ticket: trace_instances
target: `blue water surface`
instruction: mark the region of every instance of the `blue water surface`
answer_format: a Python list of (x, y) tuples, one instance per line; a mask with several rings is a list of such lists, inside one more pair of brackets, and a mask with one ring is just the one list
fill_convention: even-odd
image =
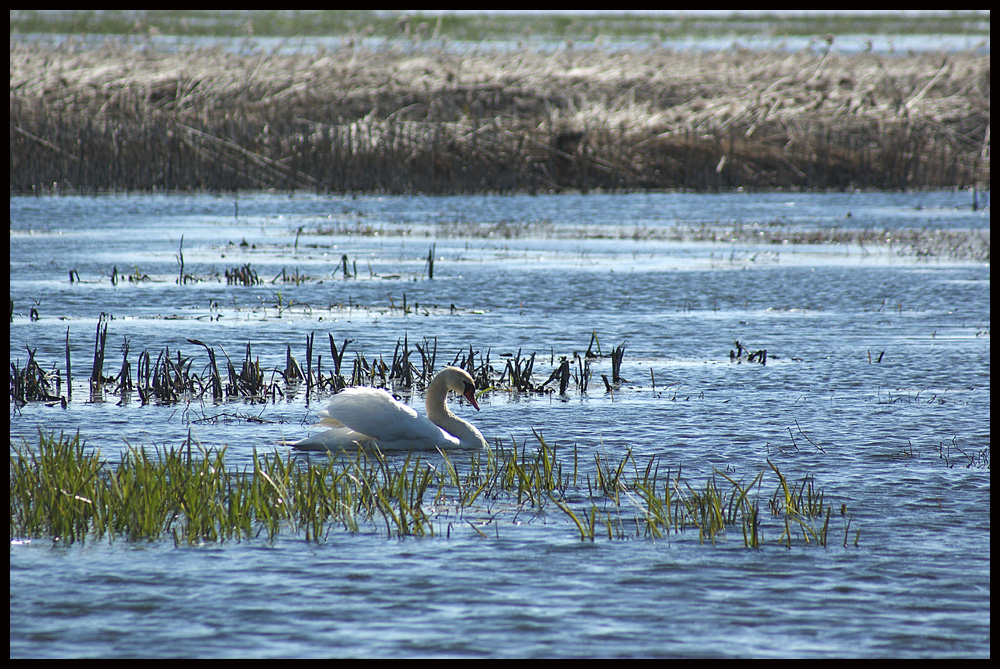
[[(76, 433), (113, 462), (125, 447), (178, 447), (189, 438), (225, 452), (232, 467), (247, 467), (255, 450), (285, 452), (279, 441), (308, 435), (328, 395), (306, 397), (301, 387), (265, 403), (192, 397), (168, 406), (87, 393), (98, 322), (108, 324), (105, 374), (117, 375), (124, 353), (183, 351), (200, 375), (209, 363), (203, 343), (239, 362), (249, 342), (264, 369), (283, 369), (289, 351), (304, 363), (306, 338), (313, 334), (329, 374), (329, 336), (355, 356), (391, 358), (399, 343), (436, 345), (438, 367), (471, 349), (496, 367), (535, 354), (535, 380), (544, 381), (564, 357), (599, 348), (586, 392), (573, 383), (566, 394), (483, 393), (478, 414), (467, 403), (453, 407), (494, 442), (533, 445), (538, 432), (570, 462), (576, 451), (582, 480), (596, 475), (596, 456), (618, 463), (629, 452), (698, 483), (721, 471), (745, 482), (765, 470), (761, 507), (776, 487), (768, 461), (794, 481), (810, 476), (830, 504), (847, 512), (830, 520), (837, 538), (824, 548), (796, 536), (789, 547), (771, 518), (760, 549), (746, 549), (738, 528), (713, 543), (700, 541), (696, 531), (653, 538), (632, 532), (639, 505), (625, 495), (619, 507), (601, 506), (627, 530), (587, 542), (556, 506), (442, 509), (432, 537), (391, 539), (376, 525), (354, 534), (336, 526), (315, 543), (290, 528), (276, 538), (176, 547), (172, 538), (144, 543), (90, 540), (67, 546), (42, 537), (12, 537), (10, 552), (10, 657), (990, 657), (990, 211), (966, 192), (920, 193), (617, 194), (449, 197), (332, 197), (282, 194), (11, 197), (9, 361), (23, 366), (30, 348), (44, 368), (64, 371), (67, 340), (73, 361), (73, 400), (10, 407), (11, 444), (36, 442), (38, 430)], [(611, 375), (610, 349), (625, 345), (620, 384), (608, 393), (600, 375)], [(226, 283), (225, 271), (250, 266), (262, 281), (253, 287)], [(767, 349), (767, 365), (730, 360), (737, 341), (751, 350)], [(953, 248), (961, 237), (986, 241), (986, 257)], [(418, 391), (400, 395), (423, 411)], [(915, 234), (927, 243), (919, 253), (907, 241)]]

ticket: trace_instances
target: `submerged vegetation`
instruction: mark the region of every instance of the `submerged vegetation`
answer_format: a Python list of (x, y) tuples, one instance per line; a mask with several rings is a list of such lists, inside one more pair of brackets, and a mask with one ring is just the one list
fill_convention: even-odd
[[(283, 533), (297, 534), (309, 541), (323, 541), (332, 531), (371, 532), (391, 538), (450, 535), (468, 527), (480, 536), (502, 536), (504, 524), (573, 525), (581, 540), (685, 537), (696, 535), (700, 543), (731, 541), (734, 533), (748, 549), (768, 545), (857, 545), (860, 534), (844, 504), (835, 509), (809, 478), (790, 483), (772, 462), (749, 481), (739, 481), (720, 471), (701, 484), (690, 483), (679, 470), (663, 469), (657, 457), (641, 462), (629, 452), (617, 463), (596, 454), (596, 474), (583, 474), (578, 450), (568, 455), (536, 433), (537, 445), (511, 443), (469, 455), (468, 462), (441, 454), (423, 459), (414, 455), (390, 457), (377, 452), (315, 456), (254, 452), (252, 468), (227, 467), (224, 449), (207, 449), (188, 440), (181, 448), (156, 449), (154, 455), (131, 446), (113, 463), (98, 450), (87, 449), (80, 438), (39, 434), (38, 446), (13, 444), (10, 459), (10, 541), (46, 538), (68, 543), (96, 539), (143, 541), (172, 537), (176, 544), (274, 538)], [(770, 472), (777, 479), (772, 492), (764, 477)]]
[[(840, 226), (826, 227), (803, 227), (776, 218), (763, 223), (706, 221), (679, 223), (667, 226), (649, 227), (555, 225), (548, 221), (505, 221), (485, 223), (463, 219), (444, 221), (436, 224), (432, 232), (427, 228), (412, 228), (389, 225), (361, 225), (356, 223), (318, 224), (311, 231), (315, 235), (373, 237), (390, 235), (409, 236), (424, 234), (440, 238), (520, 239), (525, 238), (560, 239), (613, 239), (649, 241), (729, 243), (781, 245), (854, 246), (860, 254), (886, 253), (891, 255), (930, 258), (969, 259), (988, 262), (990, 258), (990, 229), (885, 228), (881, 229)], [(990, 193), (971, 189), (966, 206), (973, 211), (984, 211), (990, 208)]]

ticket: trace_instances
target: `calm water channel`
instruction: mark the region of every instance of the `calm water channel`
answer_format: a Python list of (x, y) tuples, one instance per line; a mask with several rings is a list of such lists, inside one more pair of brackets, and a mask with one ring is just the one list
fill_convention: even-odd
[[(86, 387), (99, 317), (108, 316), (106, 375), (118, 373), (126, 340), (134, 366), (138, 352), (183, 351), (201, 374), (209, 360), (198, 339), (240, 361), (249, 342), (265, 368), (284, 368), (287, 347), (304, 362), (306, 338), (350, 340), (345, 358), (392, 356), (398, 342), (436, 342), (440, 366), (471, 347), (501, 369), (509, 356), (536, 354), (535, 375), (543, 382), (563, 357), (586, 351), (595, 333), (601, 350), (587, 392), (572, 384), (564, 396), (493, 391), (482, 396), (480, 412), (456, 405), (491, 440), (534, 444), (533, 430), (579, 456), (582, 475), (594, 474), (596, 453), (616, 462), (629, 451), (703, 482), (717, 470), (747, 481), (773, 463), (791, 480), (807, 477), (850, 517), (850, 542), (778, 545), (779, 528), (765, 527), (763, 548), (746, 549), (738, 529), (713, 546), (692, 533), (585, 541), (559, 510), (492, 512), (489, 524), (473, 529), (473, 513), (429, 539), (387, 539), (377, 526), (353, 534), (337, 528), (315, 544), (290, 531), (277, 538), (176, 548), (172, 540), (149, 543), (89, 541), (66, 547), (40, 538), (12, 538), (10, 550), (10, 657), (555, 656), (990, 657), (990, 263), (946, 254), (942, 233), (990, 229), (990, 208), (973, 210), (969, 193), (934, 192), (913, 194), (684, 194), (476, 197), (326, 197), (303, 195), (51, 197), (10, 199), (10, 362), (23, 365), (30, 347), (45, 369), (64, 369), (67, 337), (73, 358), (73, 400), (64, 407), (40, 403), (10, 408), (10, 440), (36, 442), (38, 430), (76, 432), (113, 460), (125, 446), (178, 447), (190, 434), (205, 446), (226, 448), (232, 466), (246, 466), (254, 450), (281, 450), (280, 440), (308, 435), (325, 398), (292, 391), (266, 404), (200, 399), (160, 406), (109, 395), (92, 402)], [(625, 344), (621, 387), (607, 393), (600, 374), (611, 375), (610, 349)], [(768, 352), (767, 365), (731, 362), (735, 342)], [(261, 279), (256, 286), (228, 285), (225, 272), (249, 266)], [(864, 232), (900, 231), (891, 244), (845, 241)], [(929, 253), (909, 253), (905, 231), (918, 231)]]

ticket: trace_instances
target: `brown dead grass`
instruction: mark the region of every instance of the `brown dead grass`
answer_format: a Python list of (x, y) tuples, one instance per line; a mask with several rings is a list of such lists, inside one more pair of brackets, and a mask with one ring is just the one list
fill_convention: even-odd
[(167, 51), (111, 43), (99, 49), (73, 50), (12, 42), (10, 53), (11, 192), (29, 192), (56, 187), (75, 190), (301, 188), (324, 191), (447, 192), (586, 190), (777, 188), (903, 188), (989, 186), (990, 55), (973, 53), (895, 55), (741, 51), (705, 53), (650, 49), (638, 51), (575, 50), (456, 54), (444, 52), (346, 49), (293, 54), (263, 53), (240, 55), (220, 48)]

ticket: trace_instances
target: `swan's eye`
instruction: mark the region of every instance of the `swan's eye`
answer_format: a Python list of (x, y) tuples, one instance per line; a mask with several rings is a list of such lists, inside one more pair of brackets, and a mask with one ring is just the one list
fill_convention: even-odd
[(466, 394), (470, 392), (475, 392), (475, 387), (474, 385), (467, 382), (464, 382), (464, 394)]

